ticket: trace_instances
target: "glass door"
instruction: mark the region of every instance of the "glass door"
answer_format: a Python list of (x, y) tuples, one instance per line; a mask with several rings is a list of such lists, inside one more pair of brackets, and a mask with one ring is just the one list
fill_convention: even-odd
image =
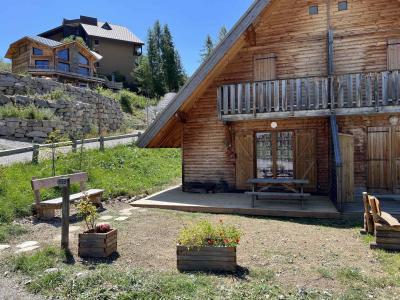
[(294, 135), (292, 131), (283, 131), (281, 132), (268, 132), (256, 133), (256, 152), (257, 156), (256, 160), (257, 170), (257, 178), (294, 178), (294, 148), (293, 141)]

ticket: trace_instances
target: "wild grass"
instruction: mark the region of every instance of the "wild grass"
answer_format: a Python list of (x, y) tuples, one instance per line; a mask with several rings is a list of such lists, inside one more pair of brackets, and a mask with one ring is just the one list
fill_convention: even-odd
[(11, 237), (13, 237), (21, 235), (26, 233), (27, 231), (25, 228), (20, 225), (16, 224), (0, 224), (0, 243), (8, 241)]
[[(179, 150), (169, 149), (140, 149), (133, 145), (123, 145), (101, 152), (97, 150), (83, 151), (82, 170), (88, 172), (89, 176), (88, 188), (101, 188), (105, 190), (104, 197), (112, 197), (122, 195), (135, 195), (156, 190), (180, 176), (181, 171)], [(35, 165), (28, 163), (22, 163), (0, 168), (0, 223), (9, 223), (16, 217), (26, 216), (31, 213), (30, 206), (33, 202), (33, 194), (30, 183), (32, 177), (42, 178), (51, 176), (52, 169), (50, 159)], [(56, 162), (56, 175), (67, 174), (80, 170), (80, 151), (76, 153), (70, 153), (66, 155), (60, 154)], [(42, 200), (60, 196), (58, 189), (48, 189), (41, 192)], [(77, 191), (79, 187), (73, 186), (71, 191)]]
[(143, 96), (138, 95), (128, 90), (124, 89), (117, 92), (113, 92), (112, 90), (101, 88), (97, 88), (97, 92), (102, 95), (119, 101), (124, 112), (131, 114), (134, 114), (135, 111), (139, 109), (143, 110), (149, 105), (154, 105), (157, 101), (154, 99), (150, 99)]
[(59, 88), (57, 89), (55, 89), (47, 93), (42, 95), (38, 95), (39, 98), (50, 100), (69, 100), (67, 101), (73, 100), (73, 99), (70, 94), (69, 94), (65, 91)]
[(10, 104), (6, 104), (8, 105), (0, 106), (0, 119), (9, 118), (13, 117), (22, 119), (43, 120), (60, 120), (50, 109), (40, 108), (33, 105), (25, 106), (17, 106)]

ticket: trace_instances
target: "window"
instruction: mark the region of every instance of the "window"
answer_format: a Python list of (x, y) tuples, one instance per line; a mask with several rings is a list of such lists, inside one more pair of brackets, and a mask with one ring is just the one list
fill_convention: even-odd
[(339, 1), (338, 4), (338, 9), (339, 11), (343, 11), (348, 9), (348, 5), (347, 1)]
[(49, 69), (49, 61), (47, 60), (35, 60), (35, 68), (38, 69)]
[(80, 52), (78, 56), (79, 58), (79, 64), (84, 65), (89, 65), (89, 60), (84, 56), (83, 56)]
[(96, 62), (95, 65), (98, 69), (100, 66), (100, 62)]
[(255, 55), (254, 58), (254, 81), (261, 81), (272, 80), (276, 79), (276, 58), (275, 54), (261, 54), (259, 55)]
[(318, 14), (318, 5), (313, 5), (309, 6), (309, 15), (314, 15)]
[(78, 72), (79, 70), (79, 74), (84, 76), (88, 76), (90, 75), (89, 70), (89, 68), (83, 67), (79, 67)]
[(57, 53), (58, 60), (59, 59), (67, 61), (69, 60), (69, 50), (67, 49), (62, 49), (64, 50), (59, 50)]
[(394, 39), (388, 41), (387, 58), (387, 66), (388, 70), (400, 70), (400, 39)]
[(97, 39), (95, 39), (94, 42), (95, 45), (99, 45), (99, 40)]
[(39, 56), (43, 55), (43, 50), (38, 48), (33, 47), (32, 49), (33, 51), (33, 55), (37, 55)]
[(284, 132), (270, 132), (258, 133), (256, 134), (257, 178), (294, 178), (294, 150), (293, 144), (294, 134), (290, 131), (286, 131)]
[(67, 63), (58, 62), (57, 66), (57, 70), (65, 72), (70, 72), (70, 65)]

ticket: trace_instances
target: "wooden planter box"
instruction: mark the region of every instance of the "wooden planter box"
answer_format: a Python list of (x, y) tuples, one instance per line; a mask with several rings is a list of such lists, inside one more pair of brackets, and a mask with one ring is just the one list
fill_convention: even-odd
[(177, 267), (179, 271), (202, 271), (225, 272), (235, 272), (237, 267), (236, 247), (206, 247), (192, 248), (188, 249), (187, 247), (177, 245)]
[(373, 243), (370, 245), (372, 249), (381, 249), (395, 251), (400, 251), (400, 228), (396, 227), (385, 226), (377, 223), (375, 223), (375, 227), (376, 243)]
[(79, 234), (78, 255), (81, 257), (85, 257), (104, 258), (109, 256), (113, 253), (117, 251), (117, 229), (113, 229), (107, 233), (97, 233), (89, 231)]

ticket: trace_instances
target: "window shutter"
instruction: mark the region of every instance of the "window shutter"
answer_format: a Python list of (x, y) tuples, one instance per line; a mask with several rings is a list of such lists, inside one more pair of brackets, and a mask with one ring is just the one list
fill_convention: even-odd
[(393, 39), (395, 40), (390, 40), (388, 41), (387, 58), (387, 64), (388, 70), (400, 70), (400, 39)]
[(276, 58), (275, 54), (256, 54), (258, 55), (254, 55), (254, 81), (258, 81), (275, 80), (276, 78)]

